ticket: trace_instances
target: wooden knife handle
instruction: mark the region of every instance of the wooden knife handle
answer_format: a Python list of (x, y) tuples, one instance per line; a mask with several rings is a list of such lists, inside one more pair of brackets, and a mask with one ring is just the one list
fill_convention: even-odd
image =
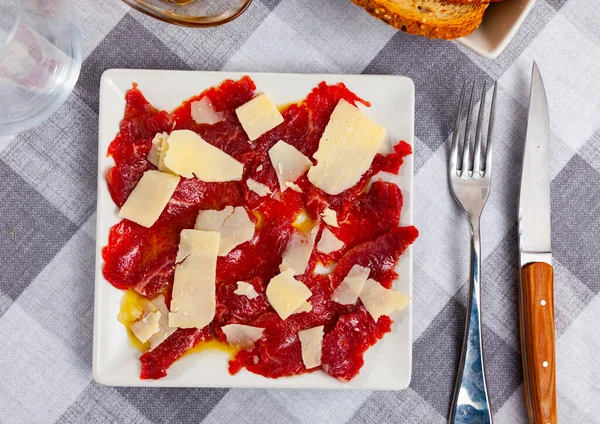
[(521, 347), (526, 399), (530, 424), (557, 424), (556, 396), (556, 378), (554, 320), (553, 267), (546, 263), (538, 262), (525, 265), (521, 270), (520, 306)]

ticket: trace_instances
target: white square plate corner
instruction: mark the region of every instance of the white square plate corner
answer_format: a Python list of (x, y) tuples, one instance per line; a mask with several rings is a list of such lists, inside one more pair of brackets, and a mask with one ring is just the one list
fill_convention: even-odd
[[(247, 74), (227, 72), (125, 70), (108, 70), (102, 76), (100, 90), (98, 189), (93, 364), (93, 376), (98, 383), (114, 386), (173, 387), (297, 388), (395, 390), (405, 389), (410, 383), (412, 363), (412, 305), (394, 317), (393, 331), (366, 352), (364, 366), (358, 376), (348, 383), (342, 383), (320, 371), (288, 378), (268, 379), (244, 370), (232, 377), (228, 372), (226, 353), (214, 350), (205, 350), (182, 358), (169, 369), (167, 376), (159, 380), (140, 380), (140, 352), (130, 345), (126, 332), (117, 319), (122, 292), (109, 284), (103, 277), (101, 250), (107, 243), (110, 227), (119, 221), (116, 208), (109, 195), (105, 177), (113, 162), (106, 154), (108, 146), (117, 133), (124, 113), (126, 91), (136, 82), (144, 95), (156, 108), (171, 111), (186, 99), (228, 78), (237, 79)], [(361, 109), (388, 130), (386, 151), (400, 139), (412, 145), (414, 140), (414, 84), (409, 78), (394, 76), (348, 75), (307, 75), (247, 73), (256, 83), (258, 92), (265, 92), (278, 104), (286, 104), (303, 98), (322, 81), (333, 83), (343, 82), (359, 96), (371, 102), (372, 107)], [(396, 182), (403, 191), (404, 201), (401, 225), (412, 225), (412, 198), (413, 156), (406, 157), (399, 176), (384, 175), (384, 179)], [(395, 284), (396, 288), (412, 296), (412, 248), (408, 248), (397, 267), (399, 277)]]
[(535, 0), (505, 0), (498, 3), (491, 3), (485, 12), (483, 20), (479, 28), (472, 33), (457, 40), (461, 44), (483, 57), (490, 59), (494, 59), (498, 57), (511, 41), (534, 5)]

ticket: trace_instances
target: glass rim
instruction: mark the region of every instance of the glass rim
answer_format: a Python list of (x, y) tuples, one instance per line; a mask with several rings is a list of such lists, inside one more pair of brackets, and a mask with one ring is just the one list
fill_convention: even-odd
[(245, 12), (253, 0), (244, 0), (240, 7), (236, 10), (229, 10), (219, 15), (205, 16), (191, 16), (183, 15), (172, 12), (157, 9), (149, 5), (143, 0), (120, 0), (134, 9), (154, 18), (167, 23), (183, 26), (197, 28), (218, 26), (229, 22), (235, 19)]

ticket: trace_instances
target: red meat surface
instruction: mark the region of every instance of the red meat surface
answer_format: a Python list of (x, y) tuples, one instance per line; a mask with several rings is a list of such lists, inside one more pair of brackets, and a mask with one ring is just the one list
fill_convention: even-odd
[(397, 227), (382, 235), (376, 239), (360, 244), (349, 251), (340, 259), (332, 276), (333, 286), (337, 287), (350, 270), (356, 264), (371, 269), (370, 278), (379, 282), (387, 288), (391, 288), (392, 282), (397, 276), (395, 269), (401, 254), (415, 241), (418, 236), (418, 230), (413, 226), (406, 227)]
[[(342, 84), (332, 85), (321, 83), (308, 94), (307, 98), (281, 109), (285, 122), (250, 143), (234, 111), (256, 95), (254, 82), (247, 76), (237, 81), (228, 80), (187, 100), (170, 114), (152, 107), (135, 85), (126, 95), (126, 111), (119, 132), (107, 151), (116, 163), (107, 176), (109, 191), (116, 206), (122, 206), (144, 172), (155, 168), (147, 159), (153, 137), (159, 132), (170, 132), (174, 129), (189, 129), (244, 164), (243, 181), (212, 183), (182, 178), (172, 197), (156, 223), (147, 229), (125, 219), (110, 229), (108, 245), (102, 250), (105, 279), (119, 289), (132, 289), (149, 299), (162, 292), (170, 300), (180, 231), (194, 226), (199, 210), (220, 209), (228, 205), (245, 207), (257, 223), (254, 237), (217, 260), (216, 315), (210, 326), (202, 329), (179, 329), (157, 347), (141, 356), (141, 379), (163, 378), (173, 363), (196, 344), (214, 338), (226, 341), (222, 326), (234, 323), (264, 328), (263, 336), (251, 349), (239, 351), (229, 362), (229, 371), (234, 374), (243, 368), (266, 377), (275, 378), (311, 372), (303, 364), (298, 331), (322, 325), (325, 331), (322, 370), (345, 382), (354, 377), (362, 367), (364, 352), (391, 329), (391, 319), (384, 315), (376, 324), (359, 301), (354, 305), (340, 305), (331, 300), (332, 294), (354, 264), (370, 267), (372, 277), (388, 288), (396, 276), (394, 269), (402, 253), (416, 238), (419, 232), (413, 227), (398, 228), (403, 202), (399, 187), (390, 183), (375, 180), (366, 191), (371, 178), (381, 171), (397, 174), (405, 156), (412, 153), (411, 147), (401, 140), (390, 154), (376, 156), (370, 168), (355, 186), (335, 196), (328, 195), (310, 184), (305, 174), (295, 182), (304, 190), (301, 194), (289, 189), (280, 194), (277, 177), (267, 151), (280, 139), (294, 146), (312, 160), (333, 110), (340, 100), (368, 105)], [(294, 314), (283, 321), (268, 302), (265, 292), (269, 281), (280, 272), (279, 266), (297, 215), (305, 208), (315, 221), (326, 207), (336, 210), (340, 227), (330, 229), (345, 245), (342, 250), (325, 256), (314, 250), (307, 270), (298, 277), (311, 291), (311, 311)], [(198, 124), (191, 118), (191, 104), (206, 96), (223, 119), (214, 125)], [(249, 189), (246, 183), (249, 177), (266, 185), (275, 195), (261, 197)], [(253, 300), (235, 293), (238, 280), (252, 284), (258, 294)], [(318, 260), (324, 263), (335, 261), (337, 266), (331, 275), (314, 275), (313, 270)]]
[(211, 335), (209, 327), (201, 329), (178, 329), (153, 350), (146, 352), (140, 357), (141, 367), (140, 379), (158, 379), (166, 376), (168, 368), (187, 351), (201, 342), (209, 339)]
[(335, 328), (324, 336), (322, 351), (322, 369), (328, 374), (342, 381), (347, 382), (357, 375), (364, 363), (363, 355), (369, 347), (373, 345), (387, 333), (391, 331), (391, 319), (387, 316), (381, 316), (376, 324), (370, 315), (363, 308), (359, 308), (354, 312), (340, 316)]
[(149, 103), (134, 83), (133, 88), (128, 91), (125, 98), (126, 104), (124, 117), (120, 124), (119, 133), (111, 143), (106, 155), (114, 157), (115, 165), (109, 172), (107, 176), (108, 189), (115, 204), (121, 207), (145, 171), (154, 167), (148, 162), (147, 155), (150, 149), (152, 140), (156, 133), (165, 131), (170, 132), (173, 124), (172, 118), (167, 112), (158, 110)]

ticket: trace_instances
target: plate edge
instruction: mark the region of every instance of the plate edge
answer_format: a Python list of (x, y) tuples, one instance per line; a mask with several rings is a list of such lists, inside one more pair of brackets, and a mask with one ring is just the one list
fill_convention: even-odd
[[(110, 68), (103, 72), (100, 80), (98, 150), (97, 191), (97, 204), (96, 213), (101, 207), (100, 192), (104, 179), (100, 167), (101, 160), (106, 158), (102, 155), (100, 143), (103, 133), (103, 122), (102, 105), (105, 101), (104, 88), (113, 77), (139, 73), (148, 74), (172, 73), (221, 75), (227, 78), (235, 78), (245, 75), (259, 75), (266, 77), (273, 75), (295, 77), (311, 77), (328, 79), (337, 78), (342, 82), (346, 78), (370, 79), (370, 78), (402, 80), (409, 84), (410, 106), (411, 111), (410, 144), (414, 149), (415, 113), (415, 85), (413, 79), (407, 76), (399, 75), (360, 74), (286, 73), (260, 72), (197, 71), (193, 70), (160, 70), (117, 68)], [(309, 385), (296, 387), (269, 387), (268, 382), (264, 385), (231, 385), (225, 386), (177, 384), (167, 386), (151, 384), (144, 384), (143, 380), (136, 380), (135, 385), (128, 382), (122, 384), (104, 376), (99, 368), (98, 354), (99, 321), (98, 314), (100, 284), (102, 268), (100, 230), (100, 222), (97, 212), (96, 233), (96, 249), (94, 299), (93, 353), (92, 376), (99, 384), (114, 387), (150, 387), (207, 388), (211, 387), (220, 388), (254, 388), (278, 390), (283, 389), (325, 389), (322, 387)], [(412, 375), (413, 331), (413, 304), (411, 300), (408, 313), (410, 342), (408, 378), (399, 385), (368, 386), (351, 386), (327, 387), (326, 390), (347, 390), (400, 391), (409, 387)], [(411, 166), (410, 183), (410, 200), (411, 208), (414, 208), (413, 190), (414, 184), (414, 150), (410, 157)], [(409, 263), (410, 289), (412, 296), (413, 286), (413, 247), (409, 246)], [(410, 226), (415, 224), (411, 213)]]

